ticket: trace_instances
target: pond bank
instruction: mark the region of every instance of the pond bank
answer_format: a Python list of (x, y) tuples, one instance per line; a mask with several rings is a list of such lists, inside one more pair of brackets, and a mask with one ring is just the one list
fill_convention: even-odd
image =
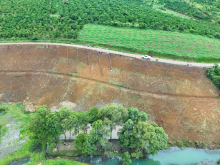
[[(184, 148), (183, 149), (176, 147), (172, 147), (169, 149), (165, 150), (161, 150), (158, 154), (153, 156), (151, 154), (148, 159), (133, 159), (131, 165), (168, 165), (172, 164), (185, 165), (195, 164), (204, 165), (217, 165), (217, 162), (220, 158), (220, 150), (208, 150), (204, 149)], [(63, 158), (72, 160), (76, 160), (85, 163), (97, 165), (118, 165), (122, 163), (120, 159), (120, 157), (108, 158), (104, 160), (103, 160), (101, 156), (89, 156), (85, 157), (81, 156), (82, 157), (63, 157)]]

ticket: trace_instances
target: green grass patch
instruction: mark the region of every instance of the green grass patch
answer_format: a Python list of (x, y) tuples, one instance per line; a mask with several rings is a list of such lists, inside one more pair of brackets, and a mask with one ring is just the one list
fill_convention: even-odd
[[(3, 110), (3, 109), (7, 112), (0, 116), (0, 122), (2, 126), (1, 131), (1, 135), (0, 139), (8, 130), (10, 128), (6, 126), (7, 124), (11, 122), (16, 122), (14, 123), (20, 122), (22, 123), (20, 127), (21, 129), (20, 131), (21, 135), (19, 139), (20, 140), (26, 138), (30, 135), (28, 129), (27, 131), (27, 127), (29, 120), (29, 115), (31, 114), (27, 114), (24, 109), (20, 103), (16, 103), (18, 104), (2, 104), (0, 105), (0, 109)], [(34, 153), (30, 152), (30, 148), (33, 143), (34, 142), (30, 140), (26, 140), (28, 141), (22, 146), (20, 150), (14, 152), (4, 157), (0, 160), (0, 165), (7, 165), (14, 161), (24, 158), (29, 157), (31, 158), (29, 163), (26, 165), (35, 165), (39, 164), (43, 158), (42, 153)]]
[(220, 61), (220, 54), (219, 56), (220, 48), (220, 40), (200, 36), (198, 35), (186, 34), (175, 32), (149, 30), (143, 29), (145, 30), (130, 28), (122, 28), (107, 26), (88, 24), (84, 28), (81, 32), (76, 42), (84, 42), (105, 45), (125, 49), (133, 51), (146, 53), (151, 52), (159, 57), (183, 59), (198, 61), (206, 61), (216, 62)]
[(19, 103), (17, 104), (2, 104), (0, 105), (0, 109), (4, 109), (7, 113), (4, 113), (6, 114), (0, 116), (0, 122), (2, 126), (6, 125), (9, 121), (14, 120), (19, 121), (17, 120), (22, 120), (27, 117), (27, 114), (24, 113), (24, 110)]
[(60, 159), (54, 159), (56, 160), (51, 159), (47, 160), (42, 164), (44, 165), (86, 165), (86, 164), (75, 161), (63, 159), (59, 158)]
[(77, 77), (77, 73), (69, 73), (68, 75), (70, 76)]

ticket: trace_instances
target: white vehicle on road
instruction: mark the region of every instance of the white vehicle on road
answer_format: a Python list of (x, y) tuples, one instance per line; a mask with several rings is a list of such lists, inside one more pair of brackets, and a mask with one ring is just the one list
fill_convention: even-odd
[(144, 55), (143, 57), (142, 55), (142, 59), (145, 59), (150, 60), (152, 57), (148, 55)]

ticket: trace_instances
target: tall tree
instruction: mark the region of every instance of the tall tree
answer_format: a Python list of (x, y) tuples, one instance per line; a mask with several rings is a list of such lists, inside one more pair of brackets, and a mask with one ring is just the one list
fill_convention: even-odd
[(46, 144), (55, 143), (56, 143), (59, 141), (59, 137), (62, 133), (62, 127), (60, 123), (61, 121), (59, 116), (57, 112), (51, 112), (50, 109), (49, 110), (47, 106), (39, 106), (35, 112), (32, 116), (30, 120), (29, 129), (31, 133), (32, 133), (34, 138), (40, 141), (44, 149), (46, 149)]
[(132, 132), (135, 139), (136, 139), (135, 148), (136, 149), (134, 153), (132, 153), (132, 157), (140, 158), (141, 157), (146, 156), (144, 155), (154, 154), (158, 153), (159, 150), (164, 149), (168, 146), (167, 145), (168, 136), (165, 132), (163, 128), (158, 126), (157, 124), (153, 122), (151, 123), (142, 122), (138, 122), (135, 126), (133, 132)]
[(77, 122), (77, 120), (78, 120), (76, 115), (74, 115), (74, 114), (71, 109), (70, 109), (66, 107), (62, 107), (59, 112), (59, 114), (61, 121), (62, 130), (64, 131), (65, 139), (66, 141), (66, 132), (69, 131), (70, 131), (70, 135), (71, 135), (71, 131), (72, 131), (74, 127)]
[(92, 138), (92, 140), (95, 145), (100, 144), (104, 150), (104, 155), (107, 155), (107, 150), (113, 145), (108, 141), (107, 136), (108, 138), (110, 134), (110, 130), (108, 126), (107, 128), (107, 126), (103, 124), (102, 120), (99, 120), (95, 121), (92, 125), (92, 129), (90, 133), (90, 134)]
[[(118, 135), (119, 141), (119, 145), (121, 145), (123, 147), (128, 148), (130, 149), (135, 148), (136, 139), (133, 135), (134, 123), (130, 118), (120, 130), (119, 129)], [(131, 153), (131, 150), (130, 151)]]
[(82, 133), (80, 133), (74, 141), (74, 146), (78, 153), (79, 154), (85, 156), (93, 154), (96, 150), (97, 149), (95, 145), (91, 142), (91, 135), (86, 134)]
[(85, 133), (87, 133), (87, 131), (89, 127), (90, 117), (88, 112), (86, 111), (81, 111), (83, 112), (79, 112), (77, 118), (78, 116), (78, 119), (79, 129), (83, 131)]
[[(116, 128), (116, 126), (122, 125), (126, 120), (127, 122), (128, 117), (128, 113), (126, 109), (122, 106), (117, 104), (111, 104), (109, 105), (104, 107), (100, 109), (99, 113), (99, 117), (104, 123), (108, 123), (108, 124), (110, 128), (111, 132)], [(110, 140), (112, 139), (112, 135), (111, 133)]]
[(90, 123), (92, 123), (96, 121), (97, 119), (98, 121), (98, 115), (99, 111), (97, 107), (93, 107), (93, 109), (92, 107), (89, 113), (90, 119)]

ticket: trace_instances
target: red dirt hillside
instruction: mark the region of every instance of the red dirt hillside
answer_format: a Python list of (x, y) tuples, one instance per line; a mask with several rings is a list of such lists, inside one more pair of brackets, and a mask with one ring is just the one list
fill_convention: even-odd
[(18, 45), (0, 45), (0, 102), (22, 102), (27, 109), (34, 110), (36, 106), (46, 104), (53, 108), (63, 102), (67, 101), (75, 103), (75, 111), (88, 110), (94, 106), (100, 107), (113, 102), (120, 103), (126, 107), (134, 106), (149, 114), (149, 119), (154, 121), (164, 128), (166, 132), (169, 136), (169, 140), (183, 140), (185, 139), (198, 141), (199, 140), (206, 141), (212, 144), (216, 144), (213, 142), (220, 142), (220, 104), (219, 91), (206, 77), (204, 69), (181, 66), (177, 66), (145, 61), (113, 54), (99, 53), (98, 52), (84, 49), (78, 49), (73, 47), (45, 45)]

